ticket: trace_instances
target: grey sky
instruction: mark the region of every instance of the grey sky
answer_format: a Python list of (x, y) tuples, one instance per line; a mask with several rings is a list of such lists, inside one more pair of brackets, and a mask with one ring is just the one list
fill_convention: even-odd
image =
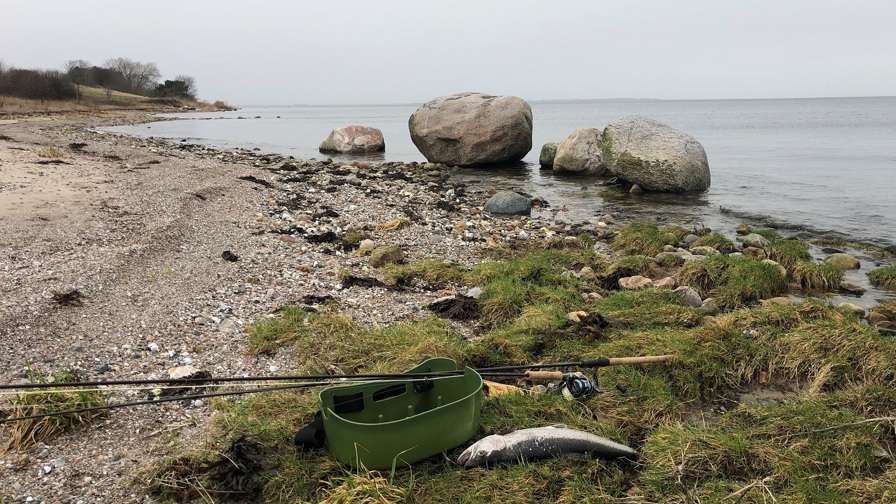
[(0, 61), (20, 68), (59, 68), (66, 59), (84, 59), (98, 65), (115, 56), (156, 63), (166, 79), (185, 73), (196, 78), (201, 99), (222, 99), (233, 104), (322, 104), (415, 103), (464, 90), (517, 95), (526, 99), (633, 98), (689, 99), (896, 95), (896, 2), (889, 0), (799, 1), (795, 0), (493, 1), (392, 1), (156, 0), (145, 2), (101, 0), (3, 1), (0, 7)]

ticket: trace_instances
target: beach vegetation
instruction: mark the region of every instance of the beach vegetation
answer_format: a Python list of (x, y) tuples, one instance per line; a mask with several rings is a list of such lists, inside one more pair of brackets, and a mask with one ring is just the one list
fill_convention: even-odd
[(793, 280), (801, 286), (801, 288), (812, 291), (829, 291), (837, 289), (845, 274), (843, 270), (835, 266), (827, 264), (820, 264), (807, 261), (799, 261), (794, 264), (790, 271)]
[(735, 252), (735, 247), (732, 241), (720, 233), (716, 232), (712, 232), (698, 238), (691, 246), (708, 246), (714, 248), (724, 254)]
[(678, 273), (679, 284), (691, 286), (699, 291), (703, 297), (712, 296), (719, 307), (725, 309), (732, 309), (754, 304), (760, 300), (778, 295), (786, 291), (787, 280), (778, 267), (749, 257), (736, 257), (719, 255), (696, 261), (691, 261), (682, 266)]
[(615, 271), (624, 270), (630, 271), (635, 275), (639, 275), (648, 276), (655, 271), (656, 264), (653, 258), (648, 257), (641, 255), (633, 255), (631, 256), (625, 256), (618, 259), (611, 264), (608, 269), (611, 273)]
[(59, 159), (64, 157), (64, 156), (61, 150), (53, 146), (48, 146), (43, 147), (37, 151), (37, 155), (44, 158)]
[(758, 229), (751, 232), (761, 236), (765, 238), (771, 242), (782, 240), (783, 236), (776, 230), (772, 229)]
[(611, 243), (612, 249), (621, 255), (635, 255), (654, 256), (660, 252), (665, 245), (677, 245), (687, 235), (687, 230), (679, 226), (670, 226), (662, 228), (650, 223), (640, 222), (632, 222), (623, 227)]
[[(848, 312), (823, 301), (761, 306), (755, 301), (786, 292), (786, 279), (777, 266), (749, 257), (720, 255), (685, 263), (678, 271), (679, 280), (713, 297), (725, 311), (712, 317), (685, 305), (669, 290), (604, 291), (604, 297), (581, 296), (598, 289), (601, 275), (615, 269), (646, 269), (650, 260), (645, 254), (611, 261), (577, 238), (507, 250), (507, 256), (470, 266), (439, 260), (387, 266), (380, 271), (392, 285), (481, 286), (480, 319), (456, 324), (426, 314), (384, 328), (362, 324), (330, 305), (313, 314), (295, 306), (255, 323), (248, 333), (250, 347), (262, 351), (288, 347), (298, 373), (320, 374), (332, 366), (348, 373), (400, 372), (433, 354), (453, 358), (460, 364), (477, 367), (544, 362), (572, 362), (587, 358), (670, 354), (670, 362), (600, 368), (601, 392), (572, 402), (557, 393), (484, 396), (477, 438), (514, 429), (562, 423), (639, 449), (639, 462), (560, 457), (468, 471), (454, 462), (466, 445), (417, 463), (379, 471), (343, 467), (325, 450), (301, 451), (290, 442), (298, 427), (310, 422), (319, 406), (315, 389), (299, 389), (215, 401), (210, 445), (194, 452), (180, 452), (138, 473), (145, 486), (170, 501), (202, 494), (213, 500), (222, 490), (261, 502), (493, 502), (498, 501), (719, 502), (728, 500), (796, 502), (847, 501), (888, 502), (896, 476), (891, 461), (894, 446), (892, 405), (896, 398), (896, 343)], [(251, 452), (255, 473), (239, 491), (226, 486), (220, 473), (208, 468), (228, 466), (221, 461), (235, 456), (234, 445)], [(787, 242), (776, 252), (798, 267), (817, 266), (804, 258), (804, 245)], [(657, 237), (666, 230), (648, 228), (637, 235)], [(654, 245), (629, 238), (632, 250)], [(627, 394), (614, 390), (613, 383), (625, 387)]]
[(868, 275), (869, 279), (873, 285), (881, 287), (890, 290), (896, 290), (896, 266), (892, 265), (875, 269), (869, 272)]
[(788, 271), (792, 271), (800, 262), (811, 261), (811, 255), (809, 252), (809, 244), (801, 240), (783, 239), (778, 239), (771, 242), (771, 244), (766, 250), (769, 259), (773, 260), (785, 267)]
[[(102, 410), (96, 410), (22, 420), (0, 426), (1, 441), (5, 438), (5, 444), (0, 441), (0, 455), (10, 451), (22, 451), (50, 441), (65, 432), (90, 425), (98, 418), (107, 413)], [(21, 417), (61, 411), (105, 406), (106, 402), (100, 390), (94, 387), (68, 388), (27, 389), (9, 397), (9, 408), (5, 413), (10, 417)], [(28, 367), (28, 381), (35, 384), (56, 383), (74, 383), (82, 380), (69, 372), (57, 372), (44, 374)]]

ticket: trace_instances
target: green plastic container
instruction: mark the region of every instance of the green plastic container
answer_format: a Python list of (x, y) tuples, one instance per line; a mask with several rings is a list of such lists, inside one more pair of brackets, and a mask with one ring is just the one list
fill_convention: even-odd
[[(387, 469), (413, 463), (456, 447), (471, 439), (478, 432), (480, 415), (482, 378), (476, 371), (467, 368), (462, 375), (433, 378), (429, 380), (409, 379), (381, 380), (323, 389), (319, 395), (324, 428), (330, 452), (341, 462), (356, 468)], [(453, 360), (445, 358), (430, 358), (405, 373), (434, 372), (456, 370), (457, 366)]]

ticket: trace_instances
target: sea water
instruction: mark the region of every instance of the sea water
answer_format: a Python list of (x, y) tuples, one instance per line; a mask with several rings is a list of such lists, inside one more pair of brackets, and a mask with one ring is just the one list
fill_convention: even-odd
[[(488, 189), (511, 188), (545, 199), (551, 206), (545, 211), (560, 221), (588, 223), (607, 211), (618, 211), (632, 217), (683, 225), (706, 226), (730, 234), (738, 223), (779, 228), (785, 236), (802, 233), (812, 236), (830, 235), (837, 238), (885, 246), (896, 244), (896, 97), (751, 100), (591, 100), (530, 102), (534, 117), (533, 147), (520, 167), (461, 169), (453, 176)], [(543, 143), (561, 140), (579, 127), (601, 127), (618, 118), (633, 114), (647, 116), (691, 135), (706, 148), (713, 183), (708, 191), (694, 195), (649, 194), (603, 199), (598, 194), (600, 180), (590, 177), (561, 176), (538, 168), (538, 153)], [(419, 104), (400, 105), (243, 107), (234, 112), (171, 114), (180, 120), (106, 129), (113, 132), (170, 139), (224, 148), (243, 148), (304, 158), (323, 158), (316, 148), (335, 127), (356, 124), (380, 128), (385, 136), (386, 153), (372, 156), (371, 160), (425, 161), (410, 139), (406, 120)]]

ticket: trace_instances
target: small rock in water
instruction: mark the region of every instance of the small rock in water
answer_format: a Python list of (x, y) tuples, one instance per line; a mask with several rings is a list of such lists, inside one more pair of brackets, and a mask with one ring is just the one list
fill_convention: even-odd
[(844, 253), (835, 253), (825, 258), (824, 262), (826, 263), (842, 269), (860, 269), (861, 265), (860, 261), (852, 255)]
[(847, 292), (851, 294), (859, 295), (859, 296), (865, 293), (866, 289), (858, 285), (848, 282), (844, 280), (839, 285), (840, 290)]

